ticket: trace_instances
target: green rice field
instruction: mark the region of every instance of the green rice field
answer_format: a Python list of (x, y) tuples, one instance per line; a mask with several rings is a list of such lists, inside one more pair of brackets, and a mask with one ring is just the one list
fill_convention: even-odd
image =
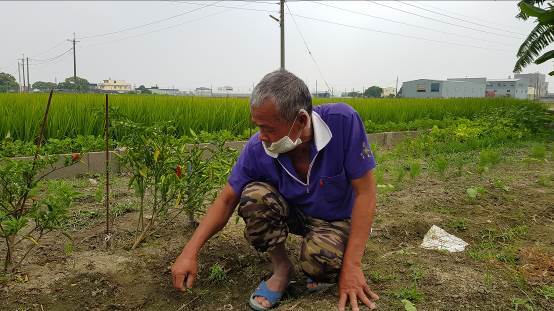
[[(226, 130), (235, 135), (241, 135), (253, 128), (249, 120), (248, 98), (219, 98), (181, 97), (150, 95), (110, 95), (109, 99), (111, 107), (121, 114), (136, 122), (150, 124), (166, 121), (173, 121), (179, 135), (187, 135), (190, 130), (212, 132)], [(380, 99), (336, 98), (332, 99), (314, 98), (314, 105), (336, 102), (344, 102), (354, 107), (366, 123), (381, 125), (380, 130), (396, 130), (398, 125), (419, 120), (438, 120), (464, 118), (471, 119), (492, 109), (507, 108), (517, 105), (538, 105), (531, 102), (507, 98), (485, 99), (470, 98), (444, 99), (404, 99), (400, 98)], [(102, 135), (104, 118), (104, 94), (54, 94), (48, 124), (47, 137), (60, 139), (82, 135)], [(13, 139), (31, 141), (36, 134), (46, 106), (48, 94), (0, 94), (0, 138), (9, 134)], [(123, 133), (115, 133), (116, 139)]]

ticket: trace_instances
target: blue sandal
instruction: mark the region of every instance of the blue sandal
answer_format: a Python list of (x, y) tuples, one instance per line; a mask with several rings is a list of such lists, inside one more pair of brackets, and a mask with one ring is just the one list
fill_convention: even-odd
[[(262, 281), (250, 297), (249, 304), (252, 309), (258, 311), (263, 311), (268, 310), (274, 307), (280, 300), (284, 293), (284, 291), (282, 292), (273, 291), (268, 288), (266, 282)], [(262, 297), (266, 299), (270, 303), (270, 307), (267, 308), (258, 303), (255, 299), (257, 297)]]

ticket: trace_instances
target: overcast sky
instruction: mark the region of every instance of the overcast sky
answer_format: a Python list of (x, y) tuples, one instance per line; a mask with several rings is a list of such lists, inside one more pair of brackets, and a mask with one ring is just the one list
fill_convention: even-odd
[[(176, 1), (110, 2), (76, 1), (0, 2), (0, 33), (2, 40), (0, 51), (0, 71), (10, 72), (17, 78), (17, 60), (23, 53), (31, 58), (31, 81), (59, 81), (73, 75), (73, 62), (68, 39), (77, 34), (77, 75), (95, 83), (107, 78), (125, 80), (135, 85), (171, 87), (187, 90), (202, 86), (213, 87), (228, 85), (240, 92), (248, 92), (262, 76), (280, 66), (279, 26), (268, 14), (278, 17), (278, 1)], [(516, 1), (382, 1), (290, 2), (287, 6), (295, 17), (286, 14), (286, 68), (301, 77), (312, 90), (326, 88), (324, 80), (337, 92), (371, 86), (395, 86), (397, 76), (400, 82), (419, 78), (442, 79), (457, 77), (506, 78), (512, 74), (518, 48), (535, 23), (531, 21), (524, 22), (515, 18), (518, 11)], [(540, 66), (530, 65), (524, 72), (552, 72), (552, 62)], [(315, 63), (309, 55), (306, 44), (312, 53)]]

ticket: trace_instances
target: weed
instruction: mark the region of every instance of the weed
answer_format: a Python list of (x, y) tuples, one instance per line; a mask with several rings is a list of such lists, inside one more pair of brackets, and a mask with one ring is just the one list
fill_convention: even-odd
[(410, 162), (409, 166), (409, 170), (410, 176), (412, 180), (414, 179), (421, 174), (421, 164), (417, 161), (413, 160), (415, 161)]
[(415, 285), (411, 287), (407, 287), (399, 289), (393, 292), (393, 296), (398, 299), (405, 299), (410, 301), (414, 303), (420, 302), (424, 297), (424, 294), (418, 290), (416, 286)]
[(543, 145), (536, 145), (534, 146), (533, 146), (530, 153), (530, 157), (537, 160), (544, 160), (546, 157), (546, 147)]
[(449, 227), (458, 231), (465, 231), (467, 228), (465, 219), (456, 219), (448, 223), (448, 227)]
[(513, 310), (524, 310), (533, 311), (534, 309), (527, 299), (517, 298), (513, 298), (512, 301)]
[(221, 282), (227, 279), (227, 275), (225, 270), (223, 268), (219, 263), (215, 263), (210, 267), (210, 271), (209, 275), (208, 280), (213, 281)]
[(545, 298), (549, 300), (552, 299), (554, 300), (554, 286), (550, 285), (545, 285), (539, 289), (539, 291), (544, 297)]
[(436, 170), (440, 175), (444, 177), (447, 169), (448, 167), (448, 160), (443, 156), (439, 156), (434, 162), (434, 166)]
[(485, 189), (483, 187), (479, 186), (476, 186), (465, 189), (468, 196), (471, 200), (475, 200), (479, 197), (485, 193)]

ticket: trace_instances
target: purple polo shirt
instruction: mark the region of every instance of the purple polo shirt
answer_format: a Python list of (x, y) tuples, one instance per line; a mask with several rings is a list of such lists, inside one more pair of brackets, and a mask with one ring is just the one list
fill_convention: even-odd
[(269, 154), (264, 148), (262, 143), (259, 139), (259, 133), (254, 134), (247, 143), (232, 170), (228, 180), (235, 193), (240, 194), (247, 184), (254, 181), (266, 182), (274, 186), (290, 205), (301, 209), (304, 214), (312, 217), (329, 221), (345, 219), (351, 217), (354, 200), (354, 195), (351, 180), (359, 178), (376, 166), (375, 160), (371, 152), (362, 120), (356, 111), (348, 105), (340, 103), (322, 105), (314, 107), (312, 115), (312, 124), (314, 131), (314, 136), (311, 142), (310, 166), (307, 183), (303, 181), (296, 172), (290, 158), (287, 154)]

